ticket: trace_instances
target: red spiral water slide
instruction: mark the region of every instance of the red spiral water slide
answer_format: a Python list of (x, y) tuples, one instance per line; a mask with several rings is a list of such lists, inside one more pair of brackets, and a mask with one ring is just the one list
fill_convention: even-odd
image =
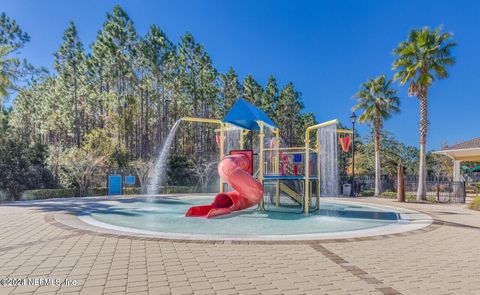
[(237, 154), (225, 157), (219, 164), (218, 169), (219, 174), (227, 183), (233, 187), (234, 191), (223, 193), (219, 193), (215, 198), (212, 204), (203, 206), (195, 206), (190, 208), (186, 213), (186, 217), (204, 217), (208, 218), (228, 214), (232, 212), (248, 208), (259, 203), (263, 197), (263, 186), (254, 177), (247, 172), (250, 168), (251, 162), (246, 155)]

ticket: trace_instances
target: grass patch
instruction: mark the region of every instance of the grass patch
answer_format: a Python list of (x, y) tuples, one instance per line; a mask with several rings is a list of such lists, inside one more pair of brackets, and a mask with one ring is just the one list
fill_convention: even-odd
[(469, 204), (469, 208), (475, 210), (479, 210), (480, 212), (480, 196), (476, 196), (478, 197), (475, 197), (471, 203)]

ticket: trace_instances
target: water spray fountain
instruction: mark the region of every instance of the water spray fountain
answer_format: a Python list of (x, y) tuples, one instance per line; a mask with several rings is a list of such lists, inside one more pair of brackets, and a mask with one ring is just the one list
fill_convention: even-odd
[[(221, 120), (188, 117), (184, 117), (176, 121), (172, 127), (162, 147), (159, 151), (158, 155), (153, 168), (152, 174), (149, 178), (147, 188), (147, 193), (149, 196), (158, 194), (159, 190), (159, 186), (165, 184), (167, 179), (166, 175), (167, 171), (168, 163), (168, 159), (172, 143), (175, 137), (176, 132), (179, 127), (180, 123), (184, 121), (190, 122), (219, 124), (223, 126)], [(224, 156), (222, 152), (221, 157)]]

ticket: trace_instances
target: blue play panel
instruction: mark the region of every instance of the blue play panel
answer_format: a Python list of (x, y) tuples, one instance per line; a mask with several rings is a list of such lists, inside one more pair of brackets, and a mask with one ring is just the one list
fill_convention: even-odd
[(120, 175), (109, 175), (108, 178), (108, 195), (121, 195), (123, 190), (122, 189), (122, 176)]

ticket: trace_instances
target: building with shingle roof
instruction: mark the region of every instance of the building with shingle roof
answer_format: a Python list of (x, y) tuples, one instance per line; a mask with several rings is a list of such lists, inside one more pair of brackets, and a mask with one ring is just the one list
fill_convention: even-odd
[(473, 139), (456, 144), (447, 147), (442, 150), (436, 151), (433, 153), (448, 156), (454, 161), (453, 177), (454, 181), (459, 181), (461, 177), (460, 174), (460, 166), (461, 162), (467, 161), (480, 162), (480, 137)]

